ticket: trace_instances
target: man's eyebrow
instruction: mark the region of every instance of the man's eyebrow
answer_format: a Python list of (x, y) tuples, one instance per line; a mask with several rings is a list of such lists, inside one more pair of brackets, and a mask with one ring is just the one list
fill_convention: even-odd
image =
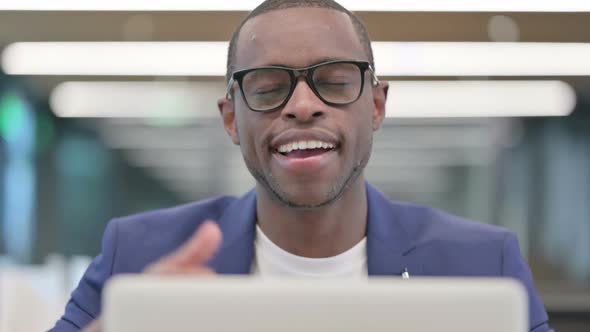
[[(319, 64), (332, 61), (347, 61), (349, 60), (353, 61), (353, 59), (351, 58), (331, 57), (324, 57), (316, 60), (312, 63), (304, 67), (306, 67), (313, 66)], [(267, 64), (263, 66), (276, 66), (280, 67), (297, 68), (303, 68), (301, 67), (295, 67), (281, 63), (270, 63), (272, 64)]]
[(321, 63), (333, 61), (341, 61), (350, 60), (350, 58), (336, 57), (323, 57), (325, 58), (321, 58), (315, 61), (312, 65), (316, 65)]

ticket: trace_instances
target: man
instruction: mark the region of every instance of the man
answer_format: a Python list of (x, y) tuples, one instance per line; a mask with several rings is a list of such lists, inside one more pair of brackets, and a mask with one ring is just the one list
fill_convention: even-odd
[(245, 163), (256, 180), (256, 189), (240, 198), (221, 197), (173, 208), (112, 220), (105, 231), (102, 253), (92, 263), (72, 296), (65, 313), (52, 331), (77, 331), (99, 317), (102, 287), (112, 275), (120, 273), (211, 274), (255, 274), (263, 276), (293, 275), (315, 277), (360, 277), (368, 275), (399, 275), (406, 269), (411, 275), (477, 276), (503, 276), (517, 278), (527, 287), (530, 307), (530, 327), (533, 332), (550, 331), (547, 315), (535, 290), (529, 269), (520, 254), (515, 234), (501, 228), (469, 222), (425, 207), (392, 202), (365, 181), (363, 173), (371, 152), (373, 132), (379, 128), (384, 118), (388, 84), (376, 79), (369, 38), (363, 25), (358, 18), (331, 0), (271, 0), (263, 3), (246, 17), (232, 38), (228, 59), (228, 93), (218, 103), (225, 129), (234, 143), (240, 147)]

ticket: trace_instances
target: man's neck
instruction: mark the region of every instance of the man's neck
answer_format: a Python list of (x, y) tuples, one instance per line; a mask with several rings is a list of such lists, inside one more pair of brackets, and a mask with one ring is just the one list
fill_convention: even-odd
[(274, 243), (283, 249), (296, 255), (313, 258), (328, 257), (334, 256), (346, 251), (358, 243), (365, 237), (367, 221), (367, 200), (365, 183), (363, 177), (359, 176), (351, 186), (347, 188), (341, 197), (327, 206), (309, 210), (292, 208), (270, 197), (269, 193), (263, 188), (257, 185), (257, 211), (258, 223), (265, 235)]

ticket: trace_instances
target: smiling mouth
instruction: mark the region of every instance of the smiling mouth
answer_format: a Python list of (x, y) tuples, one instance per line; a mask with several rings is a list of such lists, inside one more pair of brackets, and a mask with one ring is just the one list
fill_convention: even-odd
[(301, 159), (313, 157), (318, 156), (324, 154), (328, 152), (335, 151), (338, 147), (337, 145), (330, 143), (323, 142), (317, 141), (301, 141), (282, 145), (275, 149), (274, 148), (274, 153), (277, 153), (288, 158), (292, 158)]
[(278, 153), (289, 158), (295, 158), (300, 159), (312, 157), (321, 155), (328, 152), (335, 150), (335, 148), (329, 149), (315, 148), (317, 149), (295, 150), (288, 153), (284, 153), (276, 152)]

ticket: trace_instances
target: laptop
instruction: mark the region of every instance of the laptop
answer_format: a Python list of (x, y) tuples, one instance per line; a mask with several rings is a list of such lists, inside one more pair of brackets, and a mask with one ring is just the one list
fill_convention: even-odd
[(363, 280), (267, 279), (252, 277), (166, 277), (139, 275), (115, 276), (107, 285), (104, 294), (102, 320), (104, 332), (156, 332), (169, 331), (182, 332), (207, 331), (230, 332), (357, 332), (361, 331), (384, 332), (398, 331), (507, 332), (528, 332), (527, 298), (525, 289), (516, 280), (477, 278), (473, 279), (423, 278), (404, 279), (398, 278), (371, 278)]

